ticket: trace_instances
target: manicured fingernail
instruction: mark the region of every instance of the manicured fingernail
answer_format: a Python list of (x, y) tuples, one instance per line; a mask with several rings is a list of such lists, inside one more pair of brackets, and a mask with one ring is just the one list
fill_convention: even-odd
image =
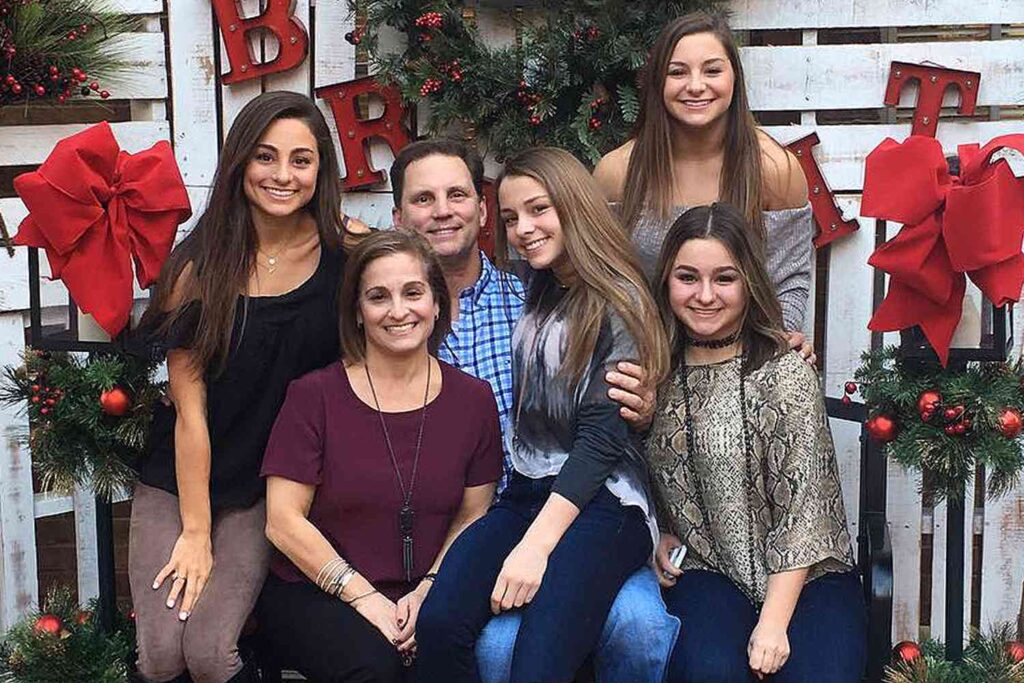
[(154, 590), (158, 589), (160, 584), (158, 582), (154, 582), (152, 586), (152, 587)]
[(180, 620), (184, 621), (188, 618), (189, 614), (187, 611), (181, 610), (183, 611), (180, 611), (178, 616)]
[(174, 606), (174, 601), (172, 600), (168, 600), (166, 604), (167, 607), (169, 608), (173, 608)]

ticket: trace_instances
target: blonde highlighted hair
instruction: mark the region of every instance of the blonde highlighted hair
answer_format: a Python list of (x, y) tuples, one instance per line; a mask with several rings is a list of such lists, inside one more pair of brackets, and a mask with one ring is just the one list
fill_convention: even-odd
[[(628, 237), (606, 203), (597, 185), (585, 167), (567, 151), (549, 147), (537, 147), (525, 151), (507, 161), (495, 185), (500, 189), (501, 183), (508, 177), (529, 177), (544, 187), (557, 214), (563, 234), (566, 254), (576, 276), (567, 295), (568, 346), (563, 370), (574, 383), (578, 383), (590, 362), (604, 318), (610, 311), (620, 316), (636, 343), (638, 361), (651, 381), (658, 382), (668, 373), (668, 348), (663, 328), (659, 321), (657, 310)], [(504, 223), (499, 214), (499, 229), (496, 235), (497, 253), (507, 253), (507, 238)], [(550, 272), (541, 272), (531, 288), (531, 300), (553, 276)]]

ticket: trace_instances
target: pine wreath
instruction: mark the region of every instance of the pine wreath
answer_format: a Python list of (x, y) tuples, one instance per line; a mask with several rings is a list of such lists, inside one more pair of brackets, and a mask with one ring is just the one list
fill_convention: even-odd
[(23, 438), (32, 451), (33, 466), (40, 477), (44, 488), (66, 494), (78, 485), (90, 482), (97, 494), (108, 498), (131, 485), (135, 477), (135, 467), (144, 447), (153, 406), (163, 393), (165, 384), (153, 381), (157, 363), (126, 356), (93, 354), (86, 357), (74, 354), (29, 350), (24, 353), (22, 366), (4, 368), (0, 377), (0, 403), (24, 407), (29, 417), (29, 429)]
[(974, 635), (964, 652), (962, 662), (950, 662), (945, 659), (943, 644), (929, 639), (919, 645), (908, 641), (898, 644), (893, 650), (893, 663), (885, 669), (884, 683), (1024, 683), (1024, 644), (1014, 637), (1011, 625), (1001, 625), (994, 628), (986, 635)]
[[(721, 0), (574, 0), (540, 3), (543, 10), (536, 22), (513, 18), (522, 28), (517, 45), (490, 47), (456, 0), (349, 0), (354, 12), (365, 5), (366, 23), (347, 37), (367, 50), (379, 82), (396, 85), (406, 103), (430, 105), (429, 134), (456, 133), (476, 137), (499, 161), (534, 144), (561, 146), (591, 164), (627, 138), (638, 117), (641, 99), (636, 86), (638, 72), (645, 64), (648, 50), (658, 32), (672, 19), (697, 9), (716, 9)], [(406, 33), (407, 45), (400, 53), (386, 53), (381, 45), (380, 34), (386, 28)]]
[(127, 679), (127, 662), (135, 640), (132, 621), (120, 614), (115, 619), (114, 632), (106, 635), (94, 615), (97, 607), (95, 600), (81, 610), (66, 587), (57, 587), (47, 594), (42, 611), (30, 615), (9, 630), (0, 649), (0, 681), (16, 683), (66, 683), (74, 681), (96, 683), (121, 683)]
[(93, 95), (106, 99), (111, 95), (103, 86), (103, 81), (121, 66), (121, 54), (107, 41), (129, 29), (129, 19), (113, 12), (96, 0), (0, 0), (0, 106), (47, 100), (63, 104), (68, 99)]
[(862, 354), (862, 364), (855, 374), (856, 384), (848, 383), (847, 393), (860, 392), (871, 414), (866, 426), (874, 438), (885, 442), (888, 455), (905, 466), (923, 471), (933, 487), (937, 499), (960, 497), (964, 483), (971, 480), (977, 463), (985, 464), (989, 497), (999, 496), (1015, 486), (1024, 465), (1020, 438), (1024, 400), (1021, 363), (987, 362), (970, 364), (965, 370), (940, 367), (937, 363), (907, 362), (901, 357), (897, 346)]

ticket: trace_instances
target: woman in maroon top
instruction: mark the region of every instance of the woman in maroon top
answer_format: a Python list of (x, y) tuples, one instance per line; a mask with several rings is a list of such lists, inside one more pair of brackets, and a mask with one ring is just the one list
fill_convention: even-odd
[(292, 382), (268, 444), (262, 472), (267, 479), (267, 535), (278, 550), (258, 608), (260, 624), (275, 650), (313, 681), (400, 681), (414, 653), (416, 617), (446, 550), (462, 530), (487, 511), (502, 469), (499, 418), (490, 385), (437, 360), (434, 355), (450, 324), (450, 300), (439, 264), (429, 245), (421, 237), (390, 230), (369, 236), (350, 254), (338, 303), (344, 359)]

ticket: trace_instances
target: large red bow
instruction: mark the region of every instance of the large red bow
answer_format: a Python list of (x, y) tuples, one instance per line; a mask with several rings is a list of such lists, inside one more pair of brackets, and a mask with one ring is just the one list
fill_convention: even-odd
[(1024, 179), (1017, 179), (1005, 159), (990, 164), (991, 156), (1001, 148), (1014, 148), (1024, 153), (1024, 135), (1008, 135), (995, 138), (982, 149), (976, 144), (959, 146), (960, 176), (951, 176), (940, 143), (932, 137), (910, 136), (902, 145), (888, 138), (867, 156), (861, 214), (904, 223), (898, 235), (875, 250), (868, 263), (891, 274), (888, 293), (868, 325), (874, 331), (895, 331), (919, 325), (944, 366), (948, 359), (950, 342), (961, 317), (967, 275), (996, 306), (1018, 301), (1024, 279), (1024, 256), (1021, 251), (1024, 234)]
[(29, 210), (14, 240), (16, 244), (38, 247), (46, 250), (53, 278), (61, 278), (80, 310), (93, 315), (100, 326), (113, 338), (128, 324), (133, 299), (132, 260), (141, 288), (152, 285), (172, 248), (177, 226), (191, 215), (189, 200), (170, 146), (165, 140), (135, 155), (120, 150), (108, 123), (101, 123), (60, 141), (38, 170), (18, 176), (14, 182), (15, 189)]

